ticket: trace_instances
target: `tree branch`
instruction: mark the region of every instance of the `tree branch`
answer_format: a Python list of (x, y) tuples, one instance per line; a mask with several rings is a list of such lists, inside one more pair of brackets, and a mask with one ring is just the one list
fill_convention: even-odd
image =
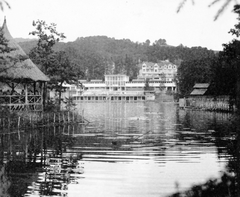
[[(226, 1), (224, 3), (217, 12), (214, 18), (214, 20), (215, 22), (222, 13), (223, 15), (223, 13), (230, 4), (230, 3), (234, 2), (232, 3), (237, 4), (239, 3), (238, 0), (214, 0), (207, 6), (210, 7), (211, 7), (216, 4), (220, 2)], [(187, 1), (188, 0), (182, 0), (179, 5), (177, 9), (177, 13), (179, 13)], [(196, 0), (192, 0), (193, 5), (195, 1)]]

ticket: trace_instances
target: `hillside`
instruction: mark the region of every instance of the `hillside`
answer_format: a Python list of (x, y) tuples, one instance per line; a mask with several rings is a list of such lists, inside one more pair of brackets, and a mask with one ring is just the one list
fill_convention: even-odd
[[(165, 39), (160, 39), (151, 44), (148, 40), (143, 43), (132, 42), (130, 39), (120, 39), (110, 38), (106, 36), (92, 36), (90, 37), (82, 37), (78, 38), (73, 42), (64, 43), (62, 42), (55, 44), (54, 50), (58, 51), (63, 50), (67, 52), (72, 60), (79, 65), (86, 74), (86, 78), (91, 79), (103, 77), (105, 73), (124, 73), (132, 77), (136, 77), (138, 73), (138, 69), (137, 64), (141, 61), (149, 61), (156, 62), (167, 59), (178, 65), (183, 61), (213, 57), (217, 54), (215, 52), (206, 48), (198, 47), (194, 47), (190, 48), (182, 45), (176, 47), (168, 45)], [(37, 44), (37, 40), (33, 40), (19, 43), (23, 50), (28, 54), (31, 49)]]

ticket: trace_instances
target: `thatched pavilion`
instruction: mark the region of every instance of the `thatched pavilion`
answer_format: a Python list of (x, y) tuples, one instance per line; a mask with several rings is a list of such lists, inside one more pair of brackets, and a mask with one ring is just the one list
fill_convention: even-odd
[(45, 94), (46, 83), (49, 79), (27, 56), (26, 54), (15, 40), (14, 40), (9, 31), (5, 19), (3, 24), (0, 30), (8, 41), (8, 46), (15, 49), (7, 53), (0, 53), (0, 57), (8, 57), (12, 58), (18, 61), (10, 61), (0, 64), (0, 105), (4, 106), (8, 106), (12, 110), (21, 110), (42, 111), (44, 102)]

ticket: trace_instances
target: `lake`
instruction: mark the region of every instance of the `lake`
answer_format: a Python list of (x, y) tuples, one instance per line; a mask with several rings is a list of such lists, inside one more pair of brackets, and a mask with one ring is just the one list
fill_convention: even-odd
[(36, 131), (30, 131), (13, 135), (1, 135), (1, 141), (2, 149), (1, 153), (0, 186), (1, 190), (0, 196), (84, 196), (113, 197), (117, 196), (136, 197), (142, 196), (155, 197), (161, 197), (170, 196), (177, 192), (189, 191), (194, 185), (201, 185), (211, 180), (221, 180), (225, 173), (236, 176), (237, 172), (234, 166), (238, 160), (238, 156), (233, 152), (236, 140), (235, 116), (231, 114), (178, 109), (174, 102), (107, 102), (86, 102), (77, 104), (75, 111), (83, 115), (90, 122), (85, 126), (79, 125), (44, 129)]

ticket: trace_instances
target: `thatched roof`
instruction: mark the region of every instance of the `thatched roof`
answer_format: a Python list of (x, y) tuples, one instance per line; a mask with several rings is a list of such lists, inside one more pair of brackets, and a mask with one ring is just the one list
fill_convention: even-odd
[[(0, 78), (5, 79), (17, 80), (38, 81), (49, 81), (49, 79), (32, 61), (28, 58), (22, 61), (19, 61), (13, 65), (9, 64), (10, 65), (4, 65), (5, 71), (1, 72), (0, 73)], [(6, 22), (6, 18), (0, 31), (2, 31), (4, 36), (9, 42), (8, 41), (8, 46), (16, 49), (7, 54), (0, 54), (3, 55), (8, 55), (12, 57), (25, 56), (26, 56), (26, 54), (16, 41), (14, 40), (9, 31)]]

